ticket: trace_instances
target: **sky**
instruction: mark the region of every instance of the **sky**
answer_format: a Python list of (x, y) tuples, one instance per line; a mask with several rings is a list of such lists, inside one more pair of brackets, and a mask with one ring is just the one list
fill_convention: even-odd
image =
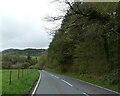
[(48, 48), (51, 41), (51, 38), (47, 32), (46, 28), (46, 25), (50, 27), (51, 26), (49, 23), (45, 22), (44, 17), (50, 15), (50, 16), (58, 14), (56, 6), (57, 5), (53, 3), (52, 4), (50, 0), (1, 0), (0, 7), (1, 11), (0, 9), (0, 29), (1, 33), (0, 34), (1, 35), (0, 42), (1, 40), (0, 47), (0, 51), (5, 49), (12, 48), (17, 49), (34, 48)]
[[(32, 48), (48, 48), (51, 41), (52, 41), (51, 37), (48, 33), (48, 30), (45, 30), (48, 28), (53, 29), (55, 28), (54, 24), (46, 22), (45, 22), (44, 18), (49, 15), (50, 16), (56, 16), (60, 14), (65, 14), (61, 11), (58, 11), (58, 9), (64, 9), (65, 6), (64, 5), (60, 6), (56, 3), (52, 3), (50, 2), (55, 0), (0, 0), (0, 51), (11, 48), (19, 49)], [(60, 22), (57, 22), (57, 25), (60, 25)], [(83, 1), (81, 0), (75, 0), (78, 1)]]

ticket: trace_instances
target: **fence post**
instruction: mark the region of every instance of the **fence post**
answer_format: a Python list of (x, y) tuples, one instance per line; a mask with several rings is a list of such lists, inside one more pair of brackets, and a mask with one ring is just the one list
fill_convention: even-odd
[(23, 67), (22, 69), (22, 78), (23, 76)]
[(20, 77), (19, 76), (19, 71), (20, 71), (18, 67), (18, 81)]
[(11, 78), (12, 80), (12, 70), (10, 68), (9, 75), (9, 81), (8, 82), (10, 86), (12, 82)]

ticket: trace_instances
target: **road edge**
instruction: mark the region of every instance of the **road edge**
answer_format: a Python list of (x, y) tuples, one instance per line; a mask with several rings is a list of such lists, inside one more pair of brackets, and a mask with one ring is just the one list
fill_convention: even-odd
[(41, 80), (41, 71), (39, 69), (40, 73), (39, 78), (35, 87), (34, 88), (33, 92), (32, 92), (31, 96), (34, 96), (35, 93)]
[[(95, 86), (99, 88), (101, 88), (114, 93), (119, 94), (120, 94), (119, 92), (106, 88), (92, 83), (79, 79), (68, 76), (66, 76), (76, 80), (86, 83), (90, 85)], [(56, 74), (60, 75), (62, 74), (55, 73), (55, 74)], [(52, 73), (54, 74), (54, 73), (55, 72), (49, 72)], [(48, 72), (50, 71), (44, 70)], [(65, 76), (67, 75), (62, 75), (64, 76)]]
[(87, 83), (87, 84), (101, 88), (109, 91), (117, 94), (120, 94), (119, 92), (106, 88), (92, 83), (82, 80), (78, 79), (76, 79), (76, 80)]

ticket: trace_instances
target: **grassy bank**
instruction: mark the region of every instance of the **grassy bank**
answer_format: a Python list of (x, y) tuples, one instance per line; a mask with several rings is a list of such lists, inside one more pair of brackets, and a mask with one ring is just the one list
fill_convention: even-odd
[[(100, 76), (102, 77), (98, 76), (94, 76), (90, 74), (89, 75), (87, 74), (81, 75), (70, 73), (63, 73), (57, 70), (51, 69), (44, 69), (46, 70), (50, 72), (51, 72), (63, 75), (71, 77), (77, 79), (85, 81), (90, 83), (104, 87), (115, 91), (120, 92), (120, 90), (118, 90), (118, 85), (114, 85), (110, 84), (105, 80), (104, 81), (104, 77)], [(99, 79), (98, 80), (98, 78), (99, 78)]]
[(23, 78), (22, 75), (21, 69), (20, 71), (20, 77), (18, 81), (17, 74), (17, 70), (12, 70), (12, 82), (10, 86), (8, 83), (9, 78), (8, 80), (9, 77), (9, 70), (2, 70), (2, 91), (3, 95), (8, 94), (28, 94), (30, 91), (32, 87), (33, 87), (39, 76), (39, 74), (38, 70), (32, 69), (27, 69), (29, 70), (24, 70)]
[(0, 96), (1, 96), (2, 92), (2, 78), (1, 80), (2, 76), (2, 71), (0, 69)]

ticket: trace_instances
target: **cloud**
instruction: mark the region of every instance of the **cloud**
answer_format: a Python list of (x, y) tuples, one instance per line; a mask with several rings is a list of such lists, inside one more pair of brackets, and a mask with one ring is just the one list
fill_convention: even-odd
[[(0, 49), (1, 50), (8, 48), (29, 48), (27, 47), (36, 48), (46, 48), (48, 47), (51, 40), (46, 31), (43, 27), (44, 27), (43, 24), (44, 24), (43, 17), (47, 15), (48, 14), (54, 14), (55, 10), (55, 8), (49, 2), (49, 0), (2, 0), (2, 5), (1, 3), (2, 9), (2, 11), (0, 12), (2, 19), (2, 25), (1, 24), (0, 27), (2, 26), (2, 39), (3, 38), (2, 42), (3, 48)], [(54, 13), (49, 13), (52, 12)]]
[(32, 20), (28, 18), (27, 20), (27, 18), (23, 21), (22, 22), (20, 21), (19, 23), (18, 19), (12, 18), (14, 19), (10, 18), (12, 19), (9, 18), (9, 19), (5, 17), (3, 17), (3, 30), (2, 28), (3, 33), (2, 38), (3, 36), (3, 48), (11, 47), (15, 48), (14, 47), (16, 48), (17, 46), (17, 48), (32, 47), (44, 48), (48, 47), (50, 40), (48, 35), (44, 29), (40, 22), (40, 19), (39, 22), (36, 22), (36, 20), (32, 21)]

